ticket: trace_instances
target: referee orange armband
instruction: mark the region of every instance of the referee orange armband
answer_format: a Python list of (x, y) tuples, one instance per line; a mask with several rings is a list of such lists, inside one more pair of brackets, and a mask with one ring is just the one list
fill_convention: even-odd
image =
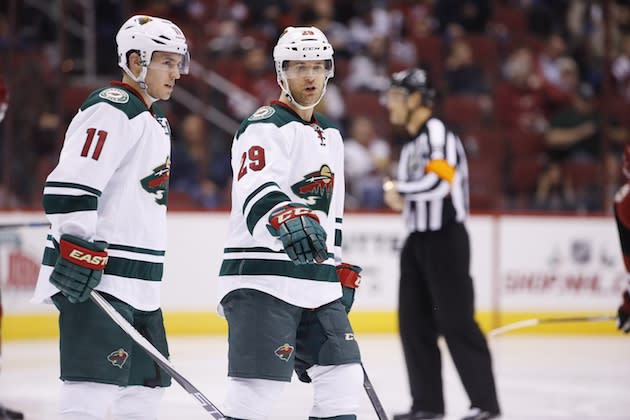
[(446, 160), (442, 159), (437, 160), (431, 160), (425, 167), (425, 173), (431, 172), (435, 173), (439, 177), (451, 183), (455, 175), (455, 168), (449, 164)]

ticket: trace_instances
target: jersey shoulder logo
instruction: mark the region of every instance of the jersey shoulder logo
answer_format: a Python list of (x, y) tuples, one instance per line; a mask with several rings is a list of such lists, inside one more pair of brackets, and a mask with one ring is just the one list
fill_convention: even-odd
[(129, 102), (129, 94), (125, 91), (121, 89), (117, 88), (107, 88), (99, 93), (99, 97), (103, 98), (115, 103), (123, 104)]
[(170, 160), (167, 156), (166, 162), (158, 167), (154, 168), (152, 173), (141, 180), (141, 184), (143, 189), (154, 196), (157, 204), (166, 206), (168, 197), (168, 188), (170, 172)]
[(270, 106), (263, 106), (259, 108), (248, 118), (248, 121), (256, 121), (269, 118), (270, 117), (276, 112), (274, 108)]
[(333, 192), (334, 182), (334, 175), (329, 166), (324, 164), (319, 170), (303, 176), (303, 180), (296, 183), (291, 186), (292, 191), (301, 198), (304, 199), (306, 204), (313, 210), (320, 210), (328, 214)]

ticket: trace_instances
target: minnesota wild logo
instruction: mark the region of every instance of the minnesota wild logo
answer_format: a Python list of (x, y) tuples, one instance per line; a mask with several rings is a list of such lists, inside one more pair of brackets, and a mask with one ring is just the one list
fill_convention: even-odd
[(320, 170), (305, 175), (303, 180), (291, 186), (292, 191), (301, 198), (305, 200), (305, 204), (314, 210), (320, 210), (328, 214), (332, 196), (334, 184), (334, 175), (328, 165), (322, 165)]
[(127, 352), (122, 348), (120, 348), (112, 352), (107, 356), (107, 360), (114, 366), (119, 367), (117, 368), (122, 368), (129, 356)]
[(151, 194), (155, 197), (155, 201), (160, 205), (166, 205), (168, 196), (168, 188), (170, 172), (170, 158), (167, 157), (165, 163), (153, 169), (152, 173), (141, 180), (141, 184), (144, 190)]

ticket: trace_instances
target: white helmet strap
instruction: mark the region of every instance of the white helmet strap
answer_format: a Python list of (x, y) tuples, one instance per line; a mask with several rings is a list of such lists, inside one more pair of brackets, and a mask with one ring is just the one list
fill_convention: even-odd
[(140, 89), (142, 89), (146, 95), (152, 103), (158, 101), (158, 98), (155, 98), (148, 93), (148, 86), (145, 81), (146, 76), (148, 69), (148, 63), (141, 65), (141, 70), (139, 75), (135, 76), (128, 66), (127, 61), (119, 65), (128, 76), (139, 85)]

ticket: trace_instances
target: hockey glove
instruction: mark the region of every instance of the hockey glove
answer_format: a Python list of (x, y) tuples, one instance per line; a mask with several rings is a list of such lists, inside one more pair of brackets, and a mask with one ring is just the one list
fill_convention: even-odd
[(89, 242), (73, 235), (63, 234), (60, 240), (59, 247), (60, 254), (49, 280), (55, 286), (73, 303), (87, 301), (92, 290), (99, 284), (109, 256), (106, 251), (107, 243), (103, 242)]
[(630, 292), (626, 291), (623, 294), (623, 301), (622, 305), (618, 309), (618, 314), (617, 325), (618, 329), (623, 331), (625, 333), (630, 333)]
[(295, 203), (290, 203), (276, 210), (270, 215), (267, 227), (270, 232), (273, 236), (279, 237), (289, 258), (297, 265), (302, 264), (321, 263), (327, 259), (328, 255), (326, 241), (327, 234), (319, 223), (319, 219), (313, 210), (303, 205)]
[(346, 312), (349, 313), (353, 304), (354, 300), (355, 291), (359, 286), (361, 278), (360, 273), (363, 269), (358, 266), (345, 263), (341, 263), (336, 268), (338, 278), (342, 286), (342, 296), (341, 300), (346, 309)]

